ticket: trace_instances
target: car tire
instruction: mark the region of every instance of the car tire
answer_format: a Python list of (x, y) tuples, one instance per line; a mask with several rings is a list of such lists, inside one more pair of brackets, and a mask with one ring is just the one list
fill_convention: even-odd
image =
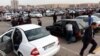
[(18, 56), (23, 56), (22, 53), (19, 53)]

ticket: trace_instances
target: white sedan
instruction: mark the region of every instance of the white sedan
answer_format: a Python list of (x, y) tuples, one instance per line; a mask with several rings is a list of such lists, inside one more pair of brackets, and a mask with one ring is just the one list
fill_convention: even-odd
[(92, 15), (98, 16), (100, 19), (100, 13), (95, 13)]
[(11, 13), (5, 13), (4, 15), (4, 19), (2, 20), (10, 21), (13, 14)]
[(48, 16), (53, 16), (55, 12), (55, 11), (50, 10), (46, 10), (46, 11), (45, 15)]
[[(88, 15), (82, 15), (75, 18), (78, 19), (83, 19), (84, 22), (88, 24)], [(93, 22), (96, 22), (97, 23), (99, 28), (100, 28), (100, 18), (94, 15), (90, 16), (93, 18)]]
[(54, 55), (59, 51), (60, 47), (59, 43), (58, 38), (49, 34), (49, 32), (42, 27), (34, 24), (25, 24), (27, 25), (22, 25), (13, 27), (6, 32), (0, 36), (0, 50), (4, 51), (6, 53), (10, 52), (11, 50), (15, 51), (13, 52), (19, 56), (52, 56)]
[(38, 12), (33, 12), (29, 14), (31, 15), (30, 16), (34, 18), (35, 17), (40, 17), (40, 18), (44, 16), (40, 13)]

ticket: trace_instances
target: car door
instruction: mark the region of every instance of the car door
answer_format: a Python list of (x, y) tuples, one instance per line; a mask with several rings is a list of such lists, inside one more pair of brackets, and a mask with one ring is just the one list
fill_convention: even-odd
[(1, 36), (0, 37), (0, 50), (6, 53), (7, 54), (11, 52), (12, 50), (12, 43), (11, 38), (12, 34), (12, 30), (11, 30), (7, 32)]
[(14, 51), (17, 51), (18, 50), (20, 45), (22, 41), (22, 34), (20, 30), (16, 28), (13, 35), (13, 43)]

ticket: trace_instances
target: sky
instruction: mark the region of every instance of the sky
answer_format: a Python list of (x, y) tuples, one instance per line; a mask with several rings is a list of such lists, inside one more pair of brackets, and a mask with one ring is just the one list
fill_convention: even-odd
[[(100, 1), (100, 0), (18, 0), (20, 5), (34, 5), (47, 4), (57, 4), (55, 3), (60, 4), (58, 3), (63, 4), (68, 4), (66, 3), (70, 4), (74, 4), (87, 3), (99, 3)], [(3, 6), (7, 5), (10, 5), (11, 0), (0, 0), (0, 5), (5, 5)]]

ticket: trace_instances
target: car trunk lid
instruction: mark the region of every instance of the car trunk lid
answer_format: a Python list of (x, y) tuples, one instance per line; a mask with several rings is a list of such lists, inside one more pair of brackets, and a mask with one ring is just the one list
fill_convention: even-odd
[(50, 35), (48, 36), (47, 36), (43, 38), (33, 41), (30, 42), (31, 45), (36, 46), (36, 47), (41, 55), (42, 55), (49, 52), (50, 51), (54, 49), (54, 47), (56, 47), (58, 43), (58, 39), (55, 37), (51, 35)]

